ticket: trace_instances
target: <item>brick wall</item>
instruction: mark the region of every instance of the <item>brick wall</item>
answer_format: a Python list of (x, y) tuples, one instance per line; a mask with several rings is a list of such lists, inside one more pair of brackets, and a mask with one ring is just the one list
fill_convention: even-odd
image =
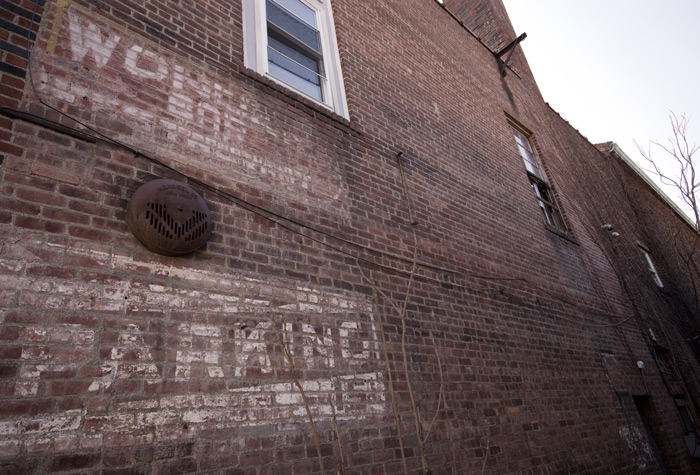
[[(642, 404), (666, 467), (671, 473), (695, 473), (699, 464), (688, 455), (674, 399), (656, 361), (673, 356), (674, 390), (691, 406), (698, 399), (698, 347), (686, 343), (697, 327), (690, 310), (691, 288), (656, 222), (675, 224), (678, 219), (621, 164), (602, 154), (544, 104), (530, 75), (501, 77), (494, 55), (436, 2), (335, 0), (332, 4), (350, 116), (349, 121), (244, 67), (240, 2), (202, 1), (190, 6), (152, 0), (101, 2), (40, 1), (35, 18), (31, 68), (36, 90), (28, 84), (27, 63), (14, 48), (24, 48), (34, 2), (3, 2), (0, 164), (0, 468), (9, 473), (422, 473), (662, 473), (636, 407)], [(211, 211), (215, 231), (205, 247), (185, 257), (165, 257), (147, 251), (127, 229), (124, 210), (137, 187), (157, 176), (188, 183), (203, 195)], [(570, 230), (566, 236), (545, 227), (510, 130), (509, 119), (530, 130)], [(661, 291), (649, 278), (636, 241), (653, 248), (665, 286)], [(500, 2), (493, 2), (498, 31), (515, 38)], [(601, 225), (612, 222), (621, 235), (616, 241)], [(655, 211), (648, 224), (639, 218), (649, 206)], [(463, 14), (491, 15), (484, 5)], [(660, 338), (651, 342), (648, 327)]]
[(494, 51), (499, 51), (513, 40), (512, 33), (512, 27), (502, 2), (490, 0), (446, 0), (444, 3), (445, 7), (450, 11), (469, 28)]

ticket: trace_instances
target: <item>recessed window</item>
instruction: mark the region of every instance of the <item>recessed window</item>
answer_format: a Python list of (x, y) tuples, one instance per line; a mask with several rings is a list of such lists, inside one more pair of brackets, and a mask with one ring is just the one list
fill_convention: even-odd
[(644, 248), (640, 247), (640, 249), (644, 256), (646, 261), (648, 271), (652, 277), (652, 278), (658, 287), (663, 287), (663, 283), (660, 278), (652, 260), (649, 252)]
[(246, 66), (333, 110), (340, 115), (347, 117), (347, 110), (333, 23), (332, 12), (329, 0), (243, 0), (244, 12), (244, 39), (245, 47), (244, 62)]
[(566, 226), (558, 207), (541, 164), (532, 145), (530, 138), (523, 132), (512, 126), (512, 131), (516, 142), (519, 153), (525, 165), (530, 183), (542, 213), (545, 223), (561, 231), (566, 232)]

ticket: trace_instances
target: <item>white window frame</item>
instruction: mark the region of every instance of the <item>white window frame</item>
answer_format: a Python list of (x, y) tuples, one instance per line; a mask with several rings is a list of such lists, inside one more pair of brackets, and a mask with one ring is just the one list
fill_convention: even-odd
[(243, 0), (243, 8), (244, 65), (249, 68), (331, 110), (344, 118), (349, 119), (348, 111), (341, 68), (331, 5), (329, 0), (298, 0), (316, 12), (317, 25), (320, 33), (322, 54), (321, 65), (321, 87), (323, 100), (319, 101), (275, 76), (270, 74), (267, 54), (268, 48), (267, 20), (266, 15), (266, 0)]

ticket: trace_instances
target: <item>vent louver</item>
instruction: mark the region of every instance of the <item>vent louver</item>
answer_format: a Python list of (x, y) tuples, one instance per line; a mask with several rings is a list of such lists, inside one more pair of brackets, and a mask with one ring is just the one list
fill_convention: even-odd
[(172, 180), (158, 179), (142, 185), (134, 194), (128, 205), (126, 219), (129, 227), (138, 240), (150, 250), (159, 254), (171, 256), (183, 255), (194, 251), (206, 243), (212, 231), (212, 223), (209, 210), (203, 198), (189, 186)]

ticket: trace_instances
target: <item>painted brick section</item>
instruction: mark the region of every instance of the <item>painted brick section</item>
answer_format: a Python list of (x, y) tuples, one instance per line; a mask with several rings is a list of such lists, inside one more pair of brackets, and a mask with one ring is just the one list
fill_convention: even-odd
[[(259, 474), (362, 473), (525, 473), (646, 474), (669, 473), (694, 474), (700, 467), (685, 446), (680, 407), (696, 408), (699, 400), (696, 282), (678, 260), (697, 237), (627, 166), (592, 146), (543, 102), (520, 50), (515, 53), (520, 74), (501, 77), (494, 55), (436, 2), (333, 0), (332, 5), (350, 115), (349, 121), (243, 66), (242, 2), (203, 0), (192, 5), (160, 0), (39, 2), (31, 53), (37, 96), (28, 84), (20, 31), (29, 32), (33, 1), (1, 1), (3, 61), (24, 73), (2, 73), (2, 106), (33, 115), (26, 120), (0, 116), (0, 469), (1, 473), (166, 473)], [(207, 200), (215, 227), (210, 241), (194, 254), (176, 258), (151, 254), (134, 238), (125, 222), (126, 205), (138, 186), (158, 176), (188, 183)], [(567, 234), (545, 227), (511, 132), (512, 121), (529, 130), (567, 224)], [(491, 46), (515, 37), (501, 1), (445, 2)], [(665, 286), (660, 290), (649, 277), (639, 244), (651, 250)], [(90, 141), (59, 126), (90, 134)], [(613, 223), (619, 239), (601, 227)]]

